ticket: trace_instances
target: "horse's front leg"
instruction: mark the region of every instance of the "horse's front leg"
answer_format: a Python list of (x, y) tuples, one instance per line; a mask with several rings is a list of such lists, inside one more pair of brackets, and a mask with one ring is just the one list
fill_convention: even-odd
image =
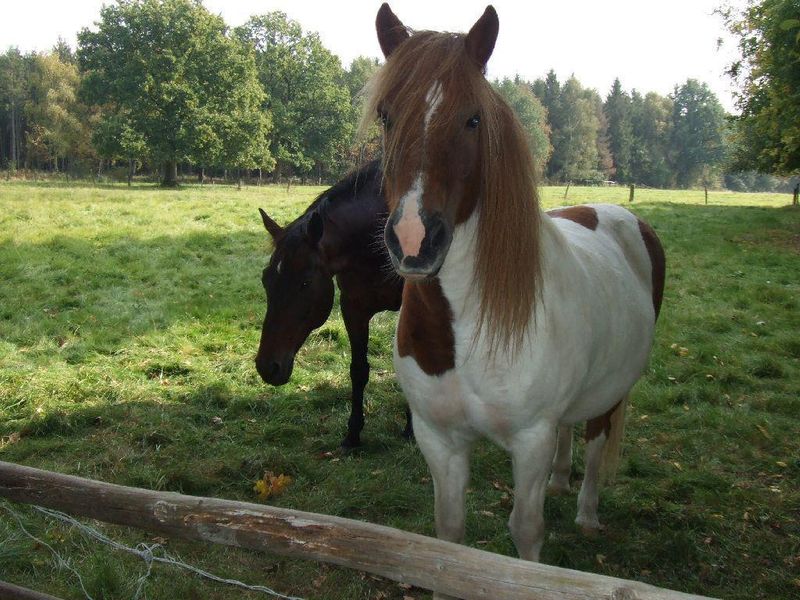
[(352, 390), (351, 401), (351, 412), (348, 422), (347, 434), (341, 444), (342, 448), (349, 449), (361, 446), (360, 433), (364, 424), (364, 390), (368, 382), (370, 369), (367, 357), (367, 353), (369, 337), (369, 323), (373, 314), (357, 309), (344, 295), (341, 299), (341, 309), (351, 348), (351, 355), (350, 374)]
[[(437, 538), (457, 543), (463, 543), (465, 532), (465, 495), (469, 477), (469, 459), (470, 443), (467, 439), (445, 434), (414, 415), (414, 433), (417, 443), (425, 458), (433, 479), (434, 489), (434, 509)], [(451, 600), (451, 596), (434, 593), (433, 600)]]
[(452, 542), (463, 543), (465, 523), (465, 494), (469, 477), (469, 442), (465, 439), (442, 432), (421, 419), (414, 417), (415, 437), (430, 470), (434, 486), (434, 506), (437, 537)]
[(543, 510), (548, 478), (555, 451), (557, 426), (553, 423), (542, 423), (516, 434), (511, 446), (515, 501), (509, 522), (512, 537), (520, 557), (524, 559), (538, 561), (544, 537), (544, 525)]

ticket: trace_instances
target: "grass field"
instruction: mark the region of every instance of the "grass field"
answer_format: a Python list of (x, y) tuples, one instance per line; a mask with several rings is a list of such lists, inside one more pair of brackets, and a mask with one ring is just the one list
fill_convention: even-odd
[[(404, 405), (392, 372), (390, 346), (396, 315), (375, 317), (370, 344), (371, 377), (363, 448), (346, 456), (337, 451), (348, 413), (348, 342), (338, 310), (300, 351), (291, 382), (282, 388), (265, 387), (252, 367), (265, 305), (259, 277), (269, 249), (256, 209), (263, 205), (282, 224), (297, 215), (322, 188), (187, 187), (174, 192), (142, 187), (0, 183), (0, 459), (128, 485), (258, 502), (253, 485), (267, 470), (294, 478), (283, 494), (267, 501), (276, 505), (366, 520), (432, 535), (432, 485), (419, 449), (401, 439)], [(623, 465), (616, 485), (601, 492), (600, 515), (608, 530), (598, 538), (584, 538), (574, 525), (576, 493), (546, 500), (545, 563), (640, 580), (664, 587), (727, 598), (787, 598), (800, 596), (800, 277), (800, 211), (787, 207), (790, 196), (712, 193), (706, 207), (702, 192), (638, 190), (632, 209), (654, 225), (668, 251), (667, 287), (651, 365), (636, 390), (628, 416)], [(66, 598), (84, 598), (74, 574), (56, 565), (48, 548), (25, 537), (8, 507), (20, 514), (24, 527), (69, 559), (93, 598), (133, 598), (144, 563), (100, 545), (23, 507), (0, 503), (0, 578)], [(170, 554), (215, 573), (306, 598), (337, 600), (427, 598), (427, 593), (338, 568), (231, 549), (156, 539), (145, 532), (93, 524), (125, 544), (162, 542)], [(488, 443), (476, 447), (468, 504), (467, 543), (498, 553), (514, 554), (508, 530), (510, 466), (506, 455)], [(145, 588), (149, 598), (236, 598), (257, 596), (156, 565)], [(571, 188), (567, 203), (590, 201), (628, 202), (624, 188)], [(563, 188), (543, 189), (545, 206), (563, 204)], [(574, 483), (581, 479), (582, 455), (576, 452)]]

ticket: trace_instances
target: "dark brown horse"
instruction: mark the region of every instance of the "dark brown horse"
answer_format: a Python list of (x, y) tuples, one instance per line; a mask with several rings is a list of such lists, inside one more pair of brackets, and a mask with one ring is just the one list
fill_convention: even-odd
[[(340, 290), (340, 305), (351, 348), (352, 409), (342, 447), (350, 448), (360, 445), (360, 432), (364, 424), (363, 395), (369, 376), (367, 353), (370, 320), (377, 312), (400, 309), (403, 281), (393, 273), (382, 237), (388, 211), (381, 189), (381, 173), (379, 164), (373, 161), (318, 196), (302, 215), (285, 227), (281, 227), (259, 208), (265, 226), (274, 241), (274, 251), (261, 277), (267, 298), (267, 309), (255, 366), (265, 382), (277, 386), (285, 384), (291, 376), (295, 355), (311, 332), (326, 321), (332, 309), (334, 298), (334, 277)], [(411, 435), (410, 413), (407, 412), (406, 437)]]

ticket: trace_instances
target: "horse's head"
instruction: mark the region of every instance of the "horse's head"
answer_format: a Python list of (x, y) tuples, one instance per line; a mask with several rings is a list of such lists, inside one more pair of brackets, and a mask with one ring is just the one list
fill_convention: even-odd
[(331, 273), (327, 270), (320, 246), (323, 230), (323, 218), (315, 211), (310, 212), (292, 227), (283, 229), (269, 217), (263, 210), (259, 209), (265, 227), (274, 240), (274, 250), (269, 263), (262, 273), (262, 282), (267, 296), (267, 312), (263, 323), (261, 339), (255, 362), (257, 370), (265, 382), (274, 385), (284, 385), (292, 374), (294, 357), (311, 332), (323, 324), (331, 312), (334, 296), (334, 286)]
[(378, 13), (376, 27), (386, 62), (371, 81), (361, 131), (378, 115), (384, 124), (384, 189), (390, 213), (385, 232), (386, 243), (396, 271), (407, 279), (435, 278), (444, 263), (457, 227), (475, 217), (472, 282), (480, 299), (478, 331), (486, 325), (491, 349), (518, 347), (526, 332), (540, 277), (539, 241), (540, 217), (533, 159), (522, 127), (511, 108), (485, 79), (484, 72), (497, 38), (499, 23), (495, 10), (490, 5), (466, 35), (426, 31), (411, 33), (384, 3)]
[(372, 83), (371, 107), (384, 123), (384, 186), (390, 213), (385, 232), (386, 243), (394, 266), (399, 274), (410, 279), (422, 279), (437, 275), (448, 251), (455, 226), (469, 219), (481, 195), (482, 170), (489, 138), (483, 131), (487, 124), (491, 127), (497, 98), (484, 76), (485, 66), (493, 50), (498, 31), (498, 16), (491, 5), (466, 36), (418, 31), (413, 37), (385, 3), (378, 12), (376, 24), (380, 45), (387, 59), (385, 66)]

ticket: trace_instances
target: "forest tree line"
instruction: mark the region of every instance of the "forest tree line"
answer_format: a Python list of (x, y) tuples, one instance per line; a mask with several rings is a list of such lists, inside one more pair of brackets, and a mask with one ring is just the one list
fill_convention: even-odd
[[(380, 64), (376, 59), (358, 57), (345, 69), (314, 33), (304, 32), (300, 24), (278, 11), (252, 17), (242, 26), (231, 28), (196, 0), (133, 0), (104, 6), (95, 27), (81, 30), (75, 51), (60, 39), (50, 52), (21, 53), (13, 47), (0, 56), (0, 165), (10, 177), (15, 171), (46, 171), (84, 177), (106, 172), (130, 179), (138, 173), (157, 174), (165, 185), (176, 185), (180, 173), (200, 179), (225, 174), (281, 180), (288, 177), (331, 182), (360, 162), (379, 153), (377, 136), (357, 141), (360, 90)], [(518, 78), (492, 82), (501, 95), (510, 103), (525, 126), (541, 177), (549, 183), (631, 183), (661, 188), (726, 187), (738, 190), (784, 190), (794, 182), (784, 177), (798, 172), (791, 155), (780, 164), (769, 162), (769, 148), (757, 156), (754, 140), (765, 118), (754, 120), (755, 103), (748, 104), (746, 88), (739, 100), (742, 117), (729, 116), (707, 84), (690, 79), (678, 85), (668, 96), (625, 89), (618, 78), (603, 97), (573, 77), (561, 82), (553, 71), (532, 82)], [(742, 35), (743, 54), (753, 43), (744, 39), (742, 16), (729, 12), (723, 15), (730, 28)], [(733, 76), (764, 81), (744, 57)], [(771, 20), (761, 13), (746, 31), (750, 33)], [(764, 0), (763, 5), (795, 4), (797, 0)], [(776, 28), (794, 35), (791, 24), (783, 23)]]

